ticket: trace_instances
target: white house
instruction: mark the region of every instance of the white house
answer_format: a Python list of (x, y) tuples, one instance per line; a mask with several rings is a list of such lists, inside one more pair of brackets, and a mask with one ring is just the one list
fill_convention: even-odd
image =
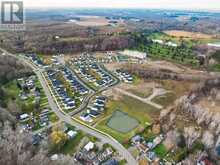
[(93, 149), (95, 145), (93, 142), (90, 142), (84, 146), (84, 149), (87, 151), (89, 151)]
[(25, 113), (25, 114), (20, 115), (19, 119), (20, 117), (20, 120), (24, 120), (28, 118), (29, 116), (29, 115)]
[(74, 138), (77, 134), (77, 132), (72, 130), (71, 130), (67, 132), (67, 134), (70, 139)]

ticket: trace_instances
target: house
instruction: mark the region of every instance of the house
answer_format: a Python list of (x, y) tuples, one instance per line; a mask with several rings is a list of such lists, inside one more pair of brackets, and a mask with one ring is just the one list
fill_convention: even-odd
[(90, 142), (84, 146), (84, 149), (89, 152), (91, 150), (95, 147), (95, 144), (92, 142)]
[(131, 142), (134, 144), (139, 144), (140, 143), (142, 139), (140, 135), (135, 135), (137, 136), (132, 137)]
[(37, 135), (33, 135), (32, 138), (32, 144), (35, 145), (39, 144), (42, 139), (43, 138), (39, 135), (41, 134), (35, 134)]
[(88, 112), (90, 115), (91, 116), (95, 118), (99, 116), (101, 114), (98, 112), (93, 110), (89, 110)]
[(30, 117), (29, 116), (29, 115), (25, 113), (25, 114), (20, 115), (19, 118), (20, 120), (24, 120)]
[(58, 154), (55, 154), (51, 156), (50, 159), (54, 161), (57, 160), (58, 160)]
[(151, 40), (155, 43), (161, 44), (165, 43), (161, 40), (155, 39)]
[(88, 122), (92, 122), (93, 121), (92, 118), (91, 118), (89, 113), (85, 113), (81, 115), (80, 118), (82, 120)]
[(72, 130), (71, 130), (67, 132), (68, 137), (71, 139), (73, 139), (77, 134), (77, 132)]
[(152, 161), (156, 159), (157, 157), (155, 153), (156, 152), (147, 152), (146, 155), (149, 161)]

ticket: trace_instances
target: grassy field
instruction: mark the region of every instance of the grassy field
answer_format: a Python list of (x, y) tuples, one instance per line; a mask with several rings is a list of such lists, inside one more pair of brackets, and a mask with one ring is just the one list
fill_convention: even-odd
[(131, 89), (127, 90), (137, 96), (144, 98), (146, 98), (150, 96), (153, 92), (153, 89), (151, 88), (146, 88), (143, 90), (139, 90)]
[(164, 106), (162, 107), (166, 107), (173, 103), (176, 99), (176, 97), (174, 93), (166, 93), (165, 95), (159, 96), (156, 97), (152, 99), (152, 101), (158, 104)]
[(120, 142), (122, 143), (129, 139), (137, 133), (140, 129), (140, 128), (144, 128), (148, 126), (153, 120), (154, 118), (158, 117), (160, 111), (157, 109), (147, 104), (145, 104), (137, 100), (127, 96), (123, 96), (120, 100), (112, 100), (108, 102), (107, 106), (107, 110), (105, 113), (103, 118), (107, 116), (111, 116), (112, 113), (119, 109), (123, 112), (127, 113), (130, 116), (138, 120), (140, 124), (139, 123), (138, 127), (127, 133), (121, 133), (110, 128), (106, 125), (109, 119), (109, 117), (99, 123), (96, 127), (97, 128), (111, 135), (115, 138)]

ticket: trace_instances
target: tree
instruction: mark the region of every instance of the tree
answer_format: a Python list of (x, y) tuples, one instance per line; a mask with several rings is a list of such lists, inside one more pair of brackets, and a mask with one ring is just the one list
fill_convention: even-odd
[(50, 139), (51, 149), (54, 151), (60, 151), (60, 150), (65, 144), (67, 140), (68, 139), (66, 134), (62, 131), (64, 130), (61, 130), (57, 127), (55, 127), (52, 129), (52, 133), (50, 135)]

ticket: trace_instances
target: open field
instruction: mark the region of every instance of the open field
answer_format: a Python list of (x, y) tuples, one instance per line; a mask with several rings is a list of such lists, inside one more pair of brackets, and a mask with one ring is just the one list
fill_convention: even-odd
[(155, 88), (157, 84), (152, 82), (146, 82), (139, 80), (137, 80), (139, 81), (134, 84), (122, 84), (118, 87), (129, 92), (133, 94), (142, 98), (146, 98), (150, 96), (153, 92), (153, 88)]
[(83, 26), (105, 26), (109, 24), (109, 22), (106, 18), (102, 17), (97, 17), (89, 16), (87, 17), (80, 17), (80, 21), (78, 21), (74, 22), (78, 25)]
[[(115, 138), (120, 142), (124, 144), (125, 141), (129, 139), (137, 133), (141, 128), (147, 127), (151, 122), (152, 124), (153, 120), (157, 118), (160, 112), (159, 110), (147, 104), (141, 102), (128, 96), (119, 96), (118, 99), (112, 99), (108, 102), (107, 107), (107, 109), (104, 115), (109, 117), (106, 118), (99, 123), (97, 124), (96, 128), (97, 128), (111, 135)], [(108, 127), (107, 124), (111, 116), (114, 112), (119, 110), (120, 108), (120, 111), (125, 113), (139, 121), (139, 125), (136, 128), (131, 131), (127, 133), (121, 133)]]
[(176, 99), (176, 95), (175, 94), (170, 92), (171, 93), (167, 93), (163, 95), (159, 96), (156, 97), (152, 99), (152, 101), (163, 106), (164, 107), (165, 107), (173, 103)]
[(168, 35), (180, 38), (185, 38), (200, 39), (210, 39), (214, 38), (214, 36), (202, 33), (191, 32), (179, 30), (167, 30), (169, 31), (164, 31), (164, 33), (166, 33)]

